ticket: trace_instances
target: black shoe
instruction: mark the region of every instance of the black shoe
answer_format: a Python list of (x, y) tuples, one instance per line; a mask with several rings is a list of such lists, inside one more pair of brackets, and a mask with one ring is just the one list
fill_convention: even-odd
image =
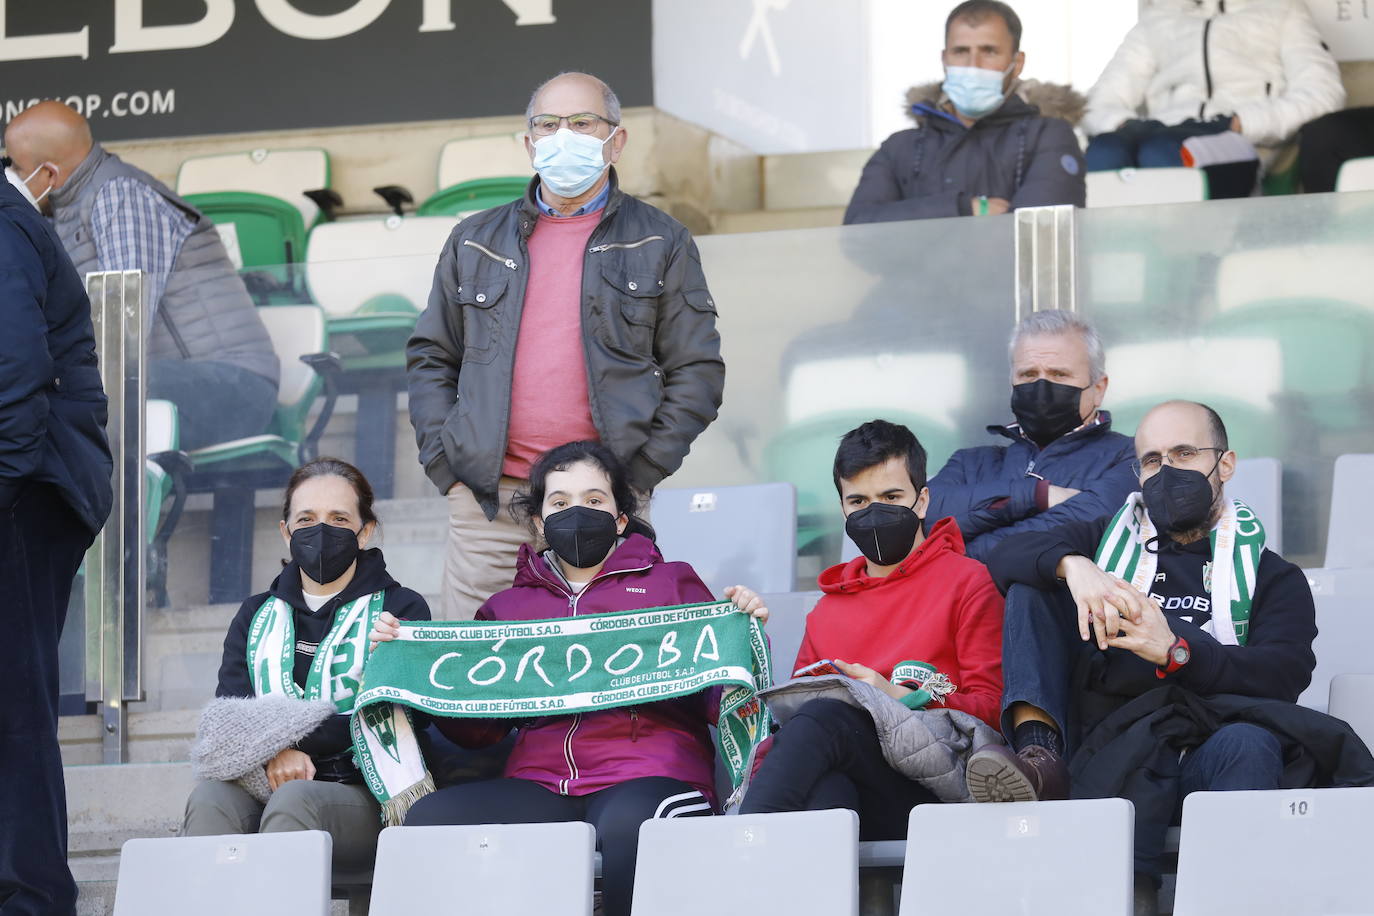
[(1159, 916), (1159, 889), (1153, 877), (1141, 872), (1136, 872), (1134, 878), (1133, 907), (1133, 916)]
[(1067, 799), (1069, 781), (1067, 767), (1058, 755), (1041, 746), (1031, 744), (1016, 754), (1003, 745), (987, 745), (971, 755), (966, 766), (966, 782), (970, 794), (976, 802), (1008, 802)]

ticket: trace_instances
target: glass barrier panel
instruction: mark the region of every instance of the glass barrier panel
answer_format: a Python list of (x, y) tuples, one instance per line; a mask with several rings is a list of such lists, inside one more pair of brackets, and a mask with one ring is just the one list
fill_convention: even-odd
[[(1282, 465), (1281, 502), (1266, 520), (1272, 544), (1301, 566), (1321, 566), (1326, 546), (1333, 462), (1340, 454), (1374, 450), (1374, 192), (1290, 196), (1171, 205), (1086, 210), (1079, 213), (1078, 307), (1095, 320), (1106, 346), (1109, 387), (1105, 402), (1121, 432), (1131, 433), (1149, 406), (1172, 397), (1200, 400), (1219, 411), (1239, 458), (1276, 458)], [(1250, 473), (1231, 487), (1251, 499), (1264, 499), (1263, 468), (1252, 464)]]

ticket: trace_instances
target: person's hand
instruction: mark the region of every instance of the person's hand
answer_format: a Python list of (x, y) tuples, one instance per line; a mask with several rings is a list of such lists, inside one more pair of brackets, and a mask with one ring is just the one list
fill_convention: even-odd
[(453, 495), (465, 486), (460, 482), (456, 482), (446, 491), (446, 495)]
[(747, 587), (740, 585), (735, 585), (725, 588), (724, 593), (725, 598), (732, 601), (739, 610), (750, 614), (762, 624), (766, 624), (770, 612), (759, 595)]
[(1168, 653), (1176, 638), (1165, 615), (1155, 600), (1148, 600), (1149, 608), (1138, 623), (1128, 618), (1121, 619), (1122, 634), (1108, 640), (1109, 646), (1125, 649), (1158, 666), (1164, 666), (1168, 661)]
[(1243, 133), (1241, 120), (1238, 115), (1233, 115), (1230, 122), (1230, 130), (1237, 133)]
[(1095, 631), (1097, 644), (1102, 651), (1109, 647), (1108, 639), (1118, 636), (1121, 628), (1121, 617), (1127, 617), (1137, 625), (1152, 604), (1147, 597), (1125, 581), (1102, 570), (1089, 558), (1079, 555), (1070, 555), (1061, 559), (1057, 572), (1065, 580), (1077, 608), (1080, 637), (1085, 641), (1090, 640), (1090, 630)]
[(279, 752), (267, 763), (265, 768), (270, 788), (274, 791), (287, 782), (295, 780), (312, 780), (317, 770), (308, 754), (293, 748), (285, 748)]
[(394, 640), (400, 635), (399, 620), (389, 612), (383, 611), (379, 616), (369, 634), (369, 652), (373, 651), (379, 643)]
[(907, 688), (892, 684), (888, 679), (869, 667), (856, 663), (850, 663), (835, 659), (834, 664), (843, 673), (848, 676), (878, 689), (895, 699), (899, 699), (912, 691)]
[(1050, 485), (1048, 489), (1048, 504), (1050, 509), (1081, 493), (1081, 490), (1069, 487), (1063, 487), (1055, 485)]
[(987, 211), (987, 215), (1000, 215), (1009, 212), (1011, 208), (1010, 202), (1005, 199), (997, 197), (987, 197), (987, 203), (988, 207)]

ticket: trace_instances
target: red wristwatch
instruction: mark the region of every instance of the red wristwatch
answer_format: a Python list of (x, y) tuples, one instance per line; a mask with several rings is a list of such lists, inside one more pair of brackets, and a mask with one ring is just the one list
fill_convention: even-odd
[(1165, 664), (1157, 667), (1156, 676), (1161, 679), (1180, 670), (1191, 659), (1191, 652), (1189, 644), (1183, 637), (1178, 636), (1167, 651)]

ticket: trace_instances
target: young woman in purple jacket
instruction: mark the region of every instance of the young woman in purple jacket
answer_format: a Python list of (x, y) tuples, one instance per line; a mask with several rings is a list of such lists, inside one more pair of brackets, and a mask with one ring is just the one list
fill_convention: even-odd
[[(502, 778), (447, 787), (418, 800), (406, 820), (406, 826), (583, 821), (594, 824), (603, 861), (603, 905), (606, 916), (629, 916), (639, 827), (649, 818), (711, 815), (715, 807), (714, 750), (708, 727), (716, 722), (719, 688), (690, 696), (589, 713), (517, 721), (436, 718), (438, 728), (453, 741), (470, 748), (498, 743), (514, 725), (519, 733)], [(542, 455), (531, 469), (529, 491), (516, 498), (513, 509), (528, 516), (534, 533), (550, 545), (542, 554), (522, 545), (513, 586), (491, 597), (476, 614), (478, 620), (497, 621), (545, 619), (713, 601), (713, 596), (687, 563), (665, 561), (650, 538), (636, 531), (636, 497), (623, 466), (605, 446), (586, 441), (564, 444)], [(724, 594), (742, 610), (766, 621), (767, 610), (759, 596), (744, 586), (731, 586)], [(396, 619), (383, 613), (372, 634), (375, 641), (392, 639), (398, 631)]]

